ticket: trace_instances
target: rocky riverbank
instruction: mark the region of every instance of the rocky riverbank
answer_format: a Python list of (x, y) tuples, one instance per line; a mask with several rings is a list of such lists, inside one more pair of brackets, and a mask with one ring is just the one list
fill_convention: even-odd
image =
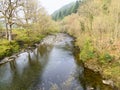
[[(1, 65), (14, 60), (18, 57), (20, 56), (18, 55), (24, 52), (31, 52), (29, 51), (36, 49), (34, 48), (40, 47), (38, 46), (42, 44), (53, 45), (61, 45), (67, 41), (64, 40), (69, 40), (66, 38), (70, 36), (69, 35), (64, 33), (58, 33), (56, 34), (49, 35), (44, 38), (39, 42), (41, 43), (35, 44), (33, 45), (26, 48), (27, 49), (23, 49), (18, 53), (16, 53), (9, 57), (5, 57), (4, 59), (0, 61), (0, 65)], [(71, 38), (72, 39), (69, 38), (70, 41), (74, 40)]]
[[(116, 72), (119, 72), (120, 69), (117, 68), (115, 69), (114, 68), (113, 66), (107, 66), (110, 64), (106, 65), (100, 65), (100, 63), (93, 59), (94, 60), (90, 60), (86, 62), (84, 62), (84, 67), (88, 68), (96, 72), (98, 72), (102, 75), (103, 79), (103, 81), (102, 81), (105, 85), (109, 85), (115, 89), (113, 90), (120, 90), (120, 79), (118, 74), (114, 75), (112, 74), (112, 70), (117, 70), (119, 70)], [(115, 71), (113, 71), (115, 72), (117, 71)]]
[(71, 39), (67, 37), (71, 37), (67, 34), (63, 33), (56, 33), (58, 34), (50, 35), (49, 35), (42, 40), (41, 43), (41, 44), (54, 45), (61, 45), (66, 42), (66, 39), (68, 42), (68, 38), (70, 41), (74, 40), (71, 38)]

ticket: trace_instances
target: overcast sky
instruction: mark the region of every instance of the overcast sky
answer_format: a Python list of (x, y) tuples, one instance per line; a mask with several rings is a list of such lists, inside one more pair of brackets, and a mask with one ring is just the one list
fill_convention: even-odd
[(46, 9), (49, 14), (51, 14), (56, 10), (57, 10), (63, 6), (71, 2), (75, 1), (77, 0), (40, 0), (42, 6)]

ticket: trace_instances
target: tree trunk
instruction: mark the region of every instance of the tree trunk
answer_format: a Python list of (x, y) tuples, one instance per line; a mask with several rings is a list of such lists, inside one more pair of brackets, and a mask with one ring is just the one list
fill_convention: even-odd
[(7, 22), (5, 24), (6, 28), (5, 32), (6, 34), (6, 38), (8, 41), (8, 25), (7, 18), (5, 18), (5, 22)]
[(9, 35), (8, 40), (11, 41), (12, 41), (12, 25), (9, 25), (9, 29), (8, 34)]
[(6, 39), (8, 39), (8, 25), (6, 23), (6, 30), (5, 31), (6, 35)]

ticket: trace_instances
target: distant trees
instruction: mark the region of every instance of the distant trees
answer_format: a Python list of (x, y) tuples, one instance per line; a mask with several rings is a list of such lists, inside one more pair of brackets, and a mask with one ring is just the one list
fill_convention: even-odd
[(23, 5), (20, 10), (16, 12), (16, 13), (18, 17), (17, 18), (18, 20), (17, 24), (24, 27), (29, 27), (30, 24), (34, 22), (36, 22), (38, 15), (39, 11), (41, 8), (41, 6), (38, 6), (38, 0), (24, 0), (22, 1)]
[(57, 11), (56, 11), (52, 14), (52, 18), (57, 21), (58, 20), (60, 20), (64, 18), (64, 17), (69, 15), (73, 13), (77, 13), (77, 11), (80, 5), (81, 1), (77, 0), (76, 2), (73, 2), (69, 4), (64, 6), (60, 9)]
[(41, 11), (41, 7), (42, 6), (38, 5), (38, 3), (39, 5), (38, 0), (24, 0), (22, 1), (23, 5), (20, 9), (20, 10), (16, 12), (17, 16), (17, 25), (26, 29), (28, 37), (30, 33), (30, 30), (33, 28), (31, 28), (33, 24), (33, 23), (37, 22), (39, 18), (39, 14)]
[[(21, 19), (21, 23), (22, 21), (21, 26), (22, 26), (27, 29), (27, 34), (29, 37), (31, 33), (41, 34), (45, 34), (51, 31), (52, 28), (54, 31), (53, 23), (54, 23), (51, 19), (51, 18), (47, 13), (43, 7), (39, 4), (38, 0), (26, 0), (24, 1), (23, 12), (23, 19)], [(57, 25), (55, 24), (54, 24), (55, 26)]]
[(78, 9), (80, 5), (81, 1), (76, 1), (73, 7), (72, 8), (73, 13), (77, 13)]

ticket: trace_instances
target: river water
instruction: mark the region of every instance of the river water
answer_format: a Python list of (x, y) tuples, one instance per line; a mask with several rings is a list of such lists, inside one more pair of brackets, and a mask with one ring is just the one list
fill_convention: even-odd
[(99, 73), (96, 73), (91, 70), (84, 68), (79, 60), (75, 60), (75, 58), (73, 54), (73, 45), (72, 43), (73, 39), (69, 36), (65, 38), (64, 41), (59, 42), (57, 45), (44, 45), (46, 44), (38, 45), (40, 46), (36, 49), (32, 51), (26, 52), (19, 54), (18, 58), (14, 61), (9, 62), (0, 66), (0, 90), (114, 90), (109, 86), (107, 86), (102, 83), (102, 78)]

